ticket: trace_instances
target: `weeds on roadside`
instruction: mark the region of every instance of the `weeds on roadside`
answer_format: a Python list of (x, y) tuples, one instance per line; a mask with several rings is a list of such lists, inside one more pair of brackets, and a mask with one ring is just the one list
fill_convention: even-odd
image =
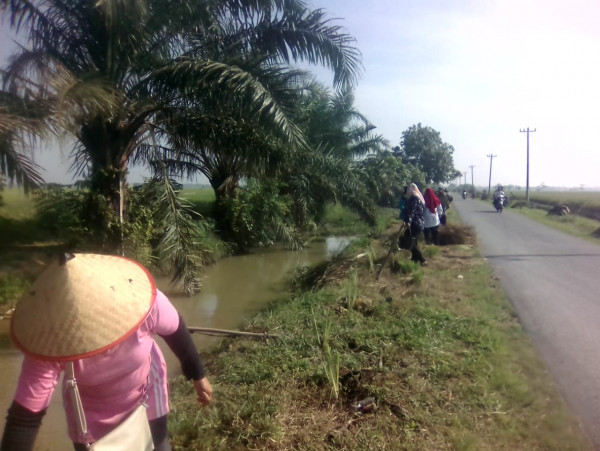
[(332, 322), (326, 320), (322, 333), (320, 333), (318, 323), (313, 310), (311, 309), (315, 333), (319, 347), (321, 348), (323, 356), (322, 366), (331, 389), (331, 394), (333, 398), (337, 400), (339, 395), (339, 373), (340, 357), (338, 352), (331, 350), (330, 341)]
[[(198, 414), (193, 400), (184, 401), (178, 388), (174, 392), (174, 412), (170, 425), (176, 450), (225, 449), (387, 449), (391, 443), (400, 443), (403, 450), (440, 449), (584, 450), (585, 442), (553, 386), (504, 298), (490, 286), (490, 272), (468, 260), (470, 250), (466, 245), (452, 250), (464, 258), (447, 260), (448, 266), (431, 277), (417, 266), (406, 266), (404, 277), (388, 277), (385, 294), (367, 283), (360, 285), (360, 294), (375, 301), (369, 312), (339, 310), (340, 288), (331, 286), (280, 300), (252, 320), (251, 330), (277, 330), (281, 338), (270, 343), (228, 340), (204, 359), (215, 383), (215, 403), (195, 425), (183, 426)], [(358, 417), (354, 405), (369, 395), (377, 400), (378, 412)], [(350, 427), (359, 418), (368, 423), (368, 427)], [(427, 279), (427, 283), (410, 283), (416, 279)], [(466, 275), (458, 280), (456, 273)]]
[(375, 270), (375, 263), (374, 265), (375, 257), (375, 253), (373, 247), (369, 244), (366, 248), (365, 253), (368, 260), (369, 270), (372, 274)]
[(423, 250), (423, 254), (428, 258), (431, 258), (440, 254), (440, 248), (437, 246), (432, 246), (425, 246)]
[(359, 293), (358, 280), (358, 272), (355, 267), (350, 272), (350, 277), (345, 283), (343, 287), (343, 297), (346, 302), (346, 308), (350, 310), (354, 308), (355, 303)]

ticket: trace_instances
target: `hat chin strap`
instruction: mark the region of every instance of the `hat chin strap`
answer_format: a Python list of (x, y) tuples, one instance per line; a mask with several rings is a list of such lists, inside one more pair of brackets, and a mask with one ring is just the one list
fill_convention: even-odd
[(76, 380), (74, 374), (74, 370), (73, 361), (66, 362), (65, 371), (65, 379), (70, 395), (71, 401), (73, 406), (78, 436), (85, 443), (88, 450), (90, 446), (87, 442), (87, 425), (83, 408)]

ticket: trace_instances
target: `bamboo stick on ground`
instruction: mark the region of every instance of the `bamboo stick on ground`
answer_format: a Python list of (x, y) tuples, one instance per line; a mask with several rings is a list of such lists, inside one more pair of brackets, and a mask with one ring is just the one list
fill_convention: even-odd
[(188, 327), (189, 333), (200, 333), (208, 335), (217, 336), (224, 335), (245, 337), (260, 338), (264, 339), (267, 338), (279, 338), (279, 336), (277, 335), (265, 333), (256, 333), (239, 331), (220, 329), (209, 328), (195, 327)]

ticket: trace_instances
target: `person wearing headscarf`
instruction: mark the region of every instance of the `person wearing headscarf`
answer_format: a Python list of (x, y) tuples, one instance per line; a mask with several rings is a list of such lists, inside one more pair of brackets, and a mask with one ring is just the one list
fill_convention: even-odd
[(425, 204), (424, 217), (424, 230), (423, 230), (426, 243), (438, 245), (439, 244), (438, 235), (438, 230), (440, 223), (440, 218), (444, 211), (439, 198), (437, 197), (432, 188), (426, 188), (424, 195)]
[[(94, 254), (64, 254), (59, 261), (48, 266), (40, 275), (17, 304), (11, 320), (11, 337), (15, 345), (25, 354), (13, 402), (9, 409), (0, 447), (0, 451), (31, 451), (44, 415), (63, 372), (71, 376), (63, 378), (63, 392), (67, 393), (76, 379), (80, 400), (79, 404), (68, 396), (63, 396), (69, 434), (76, 450), (88, 450), (89, 446), (116, 428), (142, 405), (147, 406), (145, 411), (155, 451), (169, 451), (167, 416), (169, 411), (166, 366), (163, 355), (155, 340), (154, 335), (161, 336), (180, 361), (183, 373), (192, 383), (200, 403), (205, 406), (212, 400), (212, 388), (189, 332), (182, 318), (166, 296), (158, 290), (151, 274), (137, 262), (118, 256)], [(85, 414), (86, 428), (81, 427), (81, 406)]]
[(419, 237), (424, 227), (424, 217), (425, 201), (421, 193), (416, 184), (412, 183), (408, 186), (407, 193), (408, 200), (405, 211), (405, 223), (411, 235), (411, 260), (426, 265), (427, 263), (419, 249), (418, 245)]

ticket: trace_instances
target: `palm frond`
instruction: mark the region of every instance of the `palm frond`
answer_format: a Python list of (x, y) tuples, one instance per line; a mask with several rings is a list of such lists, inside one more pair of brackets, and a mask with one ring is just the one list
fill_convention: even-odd
[(327, 18), (324, 10), (320, 9), (313, 11), (307, 9), (301, 12), (295, 11), (283, 11), (281, 17), (275, 22), (269, 19), (264, 20), (251, 30), (253, 34), (250, 39), (253, 48), (257, 48), (272, 55), (276, 55), (287, 63), (303, 60), (311, 64), (323, 66), (332, 70), (334, 74), (333, 81), (333, 86), (345, 89), (349, 88), (357, 82), (362, 72), (361, 53), (355, 46), (355, 39), (348, 34), (344, 33), (341, 26), (333, 24), (333, 20)]
[(42, 167), (37, 164), (30, 158), (22, 153), (19, 153), (12, 144), (8, 134), (0, 135), (0, 175), (6, 177), (11, 184), (16, 182), (19, 186), (23, 186), (26, 193), (33, 189), (39, 188), (45, 181), (41, 175)]
[(187, 94), (192, 95), (195, 91), (200, 95), (208, 91), (218, 92), (222, 100), (231, 104), (237, 103), (245, 108), (245, 114), (271, 121), (274, 130), (278, 130), (290, 143), (297, 145), (303, 145), (304, 140), (302, 132), (286, 113), (285, 109), (277, 100), (269, 89), (255, 75), (235, 66), (216, 61), (187, 59), (166, 66), (156, 71), (154, 77), (158, 90), (162, 90), (162, 95), (173, 94), (175, 86), (188, 86)]
[(156, 208), (156, 215), (165, 226), (159, 244), (159, 252), (165, 256), (171, 264), (172, 276), (171, 283), (183, 282), (184, 290), (190, 295), (198, 291), (200, 287), (199, 276), (202, 260), (195, 252), (197, 247), (192, 239), (196, 235), (195, 230), (197, 226), (191, 218), (193, 212), (189, 203), (179, 196), (180, 187), (171, 179), (165, 177), (155, 179), (156, 185), (160, 192)]

